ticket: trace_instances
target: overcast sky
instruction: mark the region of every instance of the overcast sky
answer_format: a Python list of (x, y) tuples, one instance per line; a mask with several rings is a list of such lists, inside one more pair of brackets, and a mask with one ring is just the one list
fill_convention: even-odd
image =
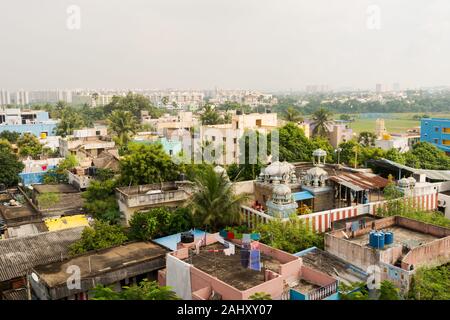
[[(403, 87), (450, 85), (450, 0), (191, 0), (0, 0), (0, 88), (10, 89), (91, 88), (242, 88), (268, 90), (299, 90), (310, 84), (326, 84), (336, 89), (345, 86), (374, 89), (376, 83), (391, 85), (397, 81)], [(67, 7), (77, 5), (81, 10), (81, 27), (78, 31), (67, 28)], [(376, 13), (366, 11), (371, 4), (380, 7), (380, 29), (368, 28), (368, 18), (376, 28)]]

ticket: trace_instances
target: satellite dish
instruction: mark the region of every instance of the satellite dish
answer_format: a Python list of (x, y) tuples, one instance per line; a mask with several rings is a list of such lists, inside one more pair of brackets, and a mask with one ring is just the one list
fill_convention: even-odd
[(39, 278), (36, 273), (32, 272), (34, 273), (31, 273), (31, 275), (32, 279), (36, 282), (39, 282)]

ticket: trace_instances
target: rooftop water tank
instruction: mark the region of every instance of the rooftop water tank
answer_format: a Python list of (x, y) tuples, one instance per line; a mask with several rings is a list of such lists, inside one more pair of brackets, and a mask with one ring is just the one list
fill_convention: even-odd
[(185, 232), (181, 233), (181, 242), (184, 243), (190, 243), (194, 242), (194, 236), (192, 232)]
[(371, 232), (369, 235), (369, 244), (372, 248), (379, 249), (383, 249), (385, 244), (385, 236), (383, 232)]
[(389, 245), (393, 243), (394, 241), (394, 236), (393, 232), (385, 232), (385, 236), (384, 241), (385, 245)]

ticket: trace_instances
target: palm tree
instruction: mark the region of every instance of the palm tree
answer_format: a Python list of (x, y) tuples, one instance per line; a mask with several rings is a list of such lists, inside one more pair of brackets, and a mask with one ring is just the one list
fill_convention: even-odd
[(285, 119), (289, 122), (295, 122), (293, 123), (301, 122), (303, 121), (303, 117), (301, 116), (299, 111), (292, 107), (288, 107), (286, 111), (285, 112)]
[(189, 205), (192, 211), (193, 216), (199, 226), (204, 226), (212, 231), (216, 231), (221, 227), (228, 225), (239, 223), (241, 218), (240, 207), (243, 201), (247, 199), (247, 195), (236, 195), (232, 189), (232, 185), (228, 179), (225, 172), (219, 173), (215, 172), (212, 166), (207, 166), (204, 171), (200, 172), (195, 179), (196, 191), (191, 198)]
[(112, 112), (108, 119), (109, 128), (116, 136), (112, 139), (120, 146), (125, 146), (132, 139), (132, 135), (136, 133), (138, 128), (138, 123), (136, 119), (131, 112), (121, 110), (117, 110)]
[(270, 294), (263, 292), (257, 292), (255, 293), (248, 298), (251, 300), (272, 300), (272, 298)]
[(329, 110), (322, 108), (313, 113), (313, 118), (314, 124), (313, 135), (320, 136), (326, 136), (329, 131), (327, 127), (331, 120), (332, 113)]

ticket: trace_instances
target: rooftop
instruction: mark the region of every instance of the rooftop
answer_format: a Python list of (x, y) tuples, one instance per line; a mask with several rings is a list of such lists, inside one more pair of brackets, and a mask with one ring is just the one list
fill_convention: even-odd
[[(181, 233), (176, 233), (178, 234), (175, 234), (163, 237), (157, 239), (153, 239), (153, 242), (157, 243), (173, 251), (177, 250), (177, 245), (181, 240)], [(204, 237), (205, 233), (206, 232), (196, 229), (193, 230), (194, 238), (196, 240), (197, 240), (203, 237)]]
[(7, 203), (9, 202), (5, 202), (0, 205), (0, 214), (5, 220), (7, 224), (20, 221), (31, 220), (34, 218), (38, 218), (38, 213), (27, 203), (19, 204), (16, 206), (12, 206)]
[(157, 258), (164, 257), (168, 251), (160, 246), (150, 242), (135, 242), (95, 252), (84, 254), (64, 261), (40, 266), (34, 269), (39, 276), (50, 288), (66, 282), (69, 274), (66, 271), (69, 266), (76, 265), (80, 268), (81, 274), (81, 278), (85, 278), (92, 277), (104, 272), (121, 268)]
[(59, 231), (42, 233), (21, 238), (17, 238), (0, 240), (0, 282), (9, 280), (26, 275), (27, 271), (36, 266), (54, 262), (68, 257), (68, 248), (71, 244), (80, 239), (83, 228), (75, 228)]
[(79, 191), (71, 185), (69, 184), (35, 184), (37, 185), (32, 185), (33, 188), (36, 192), (41, 193), (49, 193), (47, 192), (56, 193), (78, 193)]
[[(225, 249), (225, 246), (220, 243), (214, 243), (202, 248), (199, 255), (194, 255), (186, 259), (186, 262), (190, 263), (200, 270), (214, 277), (215, 277), (239, 290), (243, 291), (256, 286), (265, 282), (264, 275), (265, 277), (264, 271), (257, 271), (242, 267), (241, 264), (241, 249), (237, 244), (235, 247), (235, 255), (226, 256), (221, 252), (209, 252), (206, 250)], [(274, 258), (261, 253), (261, 264), (267, 269), (277, 272), (281, 263)]]
[(365, 281), (366, 276), (361, 273), (357, 268), (327, 252), (314, 247), (312, 250), (306, 250), (295, 255), (301, 257), (303, 261), (303, 265), (322, 272), (346, 284), (349, 284), (355, 282)]
[[(394, 246), (404, 245), (411, 249), (430, 242), (439, 238), (430, 234), (425, 233), (413, 230), (397, 225), (395, 225), (381, 229), (385, 231), (390, 231), (394, 233), (394, 243), (391, 245), (383, 247), (387, 249)], [(369, 235), (370, 234), (367, 233), (348, 239), (352, 242), (362, 246), (365, 246), (369, 244)]]

